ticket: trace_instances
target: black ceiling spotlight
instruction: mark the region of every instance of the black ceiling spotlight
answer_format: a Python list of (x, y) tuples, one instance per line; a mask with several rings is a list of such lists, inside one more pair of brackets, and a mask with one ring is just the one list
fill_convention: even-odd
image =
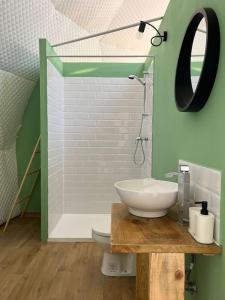
[[(157, 28), (150, 23), (145, 21), (140, 21), (140, 24), (138, 29), (138, 33), (137, 37), (140, 38), (141, 38), (145, 30), (146, 24), (152, 27), (157, 33), (157, 35), (153, 36), (151, 39), (151, 44), (156, 47), (160, 46), (162, 43), (163, 42), (167, 41), (168, 34), (165, 30), (163, 35), (161, 35)], [(159, 41), (158, 43), (154, 42), (155, 39), (159, 39)]]

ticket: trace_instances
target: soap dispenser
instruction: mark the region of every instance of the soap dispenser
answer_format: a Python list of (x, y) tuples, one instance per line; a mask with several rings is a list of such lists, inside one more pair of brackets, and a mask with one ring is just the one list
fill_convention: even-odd
[(200, 243), (205, 244), (209, 244), (213, 243), (214, 222), (214, 215), (208, 211), (208, 203), (207, 201), (203, 201), (201, 202), (195, 202), (196, 204), (200, 204), (202, 205), (201, 209), (197, 212), (195, 214), (195, 227), (194, 238)]

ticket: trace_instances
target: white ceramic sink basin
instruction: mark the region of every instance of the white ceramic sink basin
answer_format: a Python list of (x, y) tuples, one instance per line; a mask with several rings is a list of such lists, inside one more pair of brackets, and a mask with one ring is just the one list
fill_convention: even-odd
[(134, 215), (142, 217), (147, 217), (152, 218), (161, 217), (167, 214), (168, 209), (175, 204), (177, 197), (178, 188), (178, 184), (173, 182), (157, 180), (150, 178), (144, 179), (139, 179), (120, 181), (115, 183), (115, 187), (119, 195), (121, 200), (124, 204), (128, 206), (129, 212)]

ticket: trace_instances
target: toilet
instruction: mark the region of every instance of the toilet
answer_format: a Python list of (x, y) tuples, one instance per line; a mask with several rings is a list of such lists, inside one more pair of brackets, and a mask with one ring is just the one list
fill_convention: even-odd
[(104, 251), (102, 262), (101, 271), (104, 275), (109, 276), (136, 276), (136, 258), (135, 254), (111, 253), (110, 250), (111, 227), (111, 215), (107, 215), (102, 221), (97, 224), (93, 225), (92, 230), (92, 236), (93, 240), (97, 243), (102, 247), (103, 247)]

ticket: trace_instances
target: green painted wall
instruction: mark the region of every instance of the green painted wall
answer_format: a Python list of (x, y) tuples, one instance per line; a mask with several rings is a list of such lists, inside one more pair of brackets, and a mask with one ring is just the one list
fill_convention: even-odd
[[(22, 179), (25, 171), (35, 145), (40, 134), (40, 82), (38, 81), (32, 93), (30, 98), (25, 112), (23, 117), (22, 126), (23, 126), (19, 133), (16, 146), (17, 156), (18, 173), (19, 183)], [(29, 212), (41, 212), (41, 181), (39, 177), (31, 198), (30, 203), (27, 210)], [(27, 180), (23, 190), (21, 194), (21, 198), (29, 194), (30, 189), (32, 184), (32, 178)], [(50, 60), (61, 73), (62, 75), (63, 69), (62, 64), (58, 58), (50, 58)], [(55, 53), (49, 44), (44, 42), (46, 49), (46, 55), (55, 55)], [(40, 168), (40, 156), (36, 156), (33, 165), (32, 169)]]
[[(23, 117), (22, 128), (19, 133), (17, 140), (16, 148), (18, 171), (19, 183), (22, 179), (34, 148), (40, 134), (40, 89), (39, 91), (40, 86), (38, 81), (32, 93)], [(29, 212), (40, 212), (40, 179), (39, 177), (32, 195), (28, 209)], [(32, 184), (32, 179), (29, 179), (26, 183), (22, 192), (22, 197), (26, 196), (29, 192)], [(37, 169), (40, 165), (40, 158), (38, 154), (34, 161), (33, 165), (33, 169)]]
[[(221, 225), (221, 235), (222, 245), (225, 241), (225, 183), (224, 179), (225, 165), (225, 136), (224, 132), (225, 124), (225, 78), (224, 74), (225, 66), (225, 2), (217, 0), (194, 0), (182, 1), (182, 6), (180, 0), (171, 0), (160, 29), (168, 31), (168, 41), (157, 48), (152, 49), (150, 54), (155, 55), (154, 76), (154, 103), (153, 126), (153, 176), (160, 179), (164, 179), (164, 174), (170, 171), (177, 170), (178, 160), (181, 158), (198, 164), (217, 169), (222, 170)], [(176, 108), (174, 91), (176, 67), (183, 36), (190, 19), (196, 9), (202, 7), (213, 7), (218, 16), (221, 29), (221, 51), (220, 64), (215, 84), (208, 102), (204, 108), (199, 112), (195, 113), (184, 113), (178, 112)], [(198, 294), (190, 297), (190, 299), (201, 300), (221, 300), (225, 299), (225, 254), (220, 256), (210, 257), (200, 255), (197, 257), (196, 278), (199, 290)], [(185, 297), (189, 300), (189, 296)]]
[(143, 77), (143, 70), (144, 64), (142, 63), (63, 63), (63, 75), (66, 77), (126, 77), (130, 74), (135, 74), (139, 76)]
[(48, 235), (48, 133), (47, 110), (47, 56), (46, 58), (47, 52), (47, 42), (44, 38), (39, 41), (40, 66), (40, 121), (41, 143), (41, 237), (42, 241), (47, 241)]
[[(48, 237), (48, 130), (47, 107), (47, 60), (49, 55), (56, 55), (53, 49), (46, 39), (40, 39), (39, 42), (40, 69), (40, 121), (41, 143), (41, 237), (42, 241), (47, 241)], [(50, 58), (49, 60), (51, 61), (62, 75), (63, 69), (62, 61), (58, 58)]]
[(202, 68), (203, 62), (192, 62), (191, 65), (191, 75), (194, 76), (199, 76), (201, 72)]

